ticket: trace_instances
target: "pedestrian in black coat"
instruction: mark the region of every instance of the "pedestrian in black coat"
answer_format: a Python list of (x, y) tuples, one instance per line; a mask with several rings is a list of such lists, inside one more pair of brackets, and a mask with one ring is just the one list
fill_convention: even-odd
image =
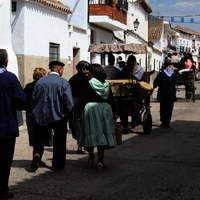
[(6, 199), (11, 198), (15, 195), (9, 191), (8, 183), (9, 183), (10, 172), (13, 159), (14, 152), (16, 139), (19, 135), (17, 116), (16, 110), (24, 110), (26, 103), (26, 96), (18, 79), (15, 74), (11, 73), (12, 72), (7, 71), (8, 59), (8, 52), (4, 49), (0, 49), (0, 199)]
[(176, 90), (175, 85), (176, 77), (176, 73), (173, 68), (173, 65), (168, 65), (168, 67), (159, 73), (155, 79), (153, 83), (154, 88), (158, 87), (157, 99), (160, 103), (160, 115), (161, 127), (168, 128), (170, 127), (170, 122), (171, 120), (174, 103), (176, 100)]
[(87, 76), (89, 64), (87, 61), (82, 60), (76, 65), (77, 73), (70, 78), (69, 81), (69, 82), (71, 86), (72, 94), (74, 102), (74, 106), (70, 114), (69, 119), (69, 127), (71, 130), (73, 138), (77, 140), (77, 154), (82, 154), (85, 152), (81, 149), (83, 148), (79, 146), (79, 139), (81, 131), (80, 128), (80, 120), (77, 119), (77, 107), (79, 100), (80, 96), (83, 94), (85, 85), (88, 81), (88, 76)]

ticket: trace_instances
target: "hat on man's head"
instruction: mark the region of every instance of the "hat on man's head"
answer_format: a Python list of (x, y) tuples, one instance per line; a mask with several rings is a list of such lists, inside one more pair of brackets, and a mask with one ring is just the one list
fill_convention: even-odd
[(49, 64), (49, 69), (56, 67), (64, 67), (65, 65), (65, 64), (59, 61), (51, 61)]

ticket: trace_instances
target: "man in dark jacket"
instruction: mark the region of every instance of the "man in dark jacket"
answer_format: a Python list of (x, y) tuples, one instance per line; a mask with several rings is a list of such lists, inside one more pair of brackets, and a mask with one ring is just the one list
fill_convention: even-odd
[(176, 100), (176, 90), (175, 85), (176, 77), (176, 73), (174, 72), (173, 65), (167, 65), (169, 66), (159, 73), (155, 79), (153, 84), (154, 88), (158, 87), (157, 99), (160, 103), (160, 115), (161, 127), (168, 128), (170, 127), (170, 122), (171, 120), (174, 103)]
[(106, 73), (106, 79), (119, 79), (120, 77), (120, 70), (116, 67), (114, 66), (115, 60), (115, 56), (113, 54), (109, 54), (108, 57), (108, 65), (104, 67), (104, 69)]
[(36, 125), (35, 128), (36, 132), (35, 139), (34, 152), (33, 161), (31, 167), (35, 172), (38, 168), (40, 159), (44, 151), (44, 142), (50, 139), (49, 133), (52, 128), (54, 132), (53, 154), (52, 167), (53, 170), (60, 170), (64, 169), (65, 165), (66, 153), (66, 144), (67, 124), (68, 116), (73, 107), (73, 100), (71, 91), (71, 87), (69, 83), (66, 79), (62, 78), (64, 63), (57, 61), (53, 61), (49, 63), (49, 68), (51, 71), (49, 75), (39, 79), (35, 85), (32, 97), (32, 110), (35, 120)]
[(26, 96), (17, 77), (6, 69), (8, 62), (8, 55), (6, 49), (0, 49), (0, 199), (5, 199), (11, 198), (15, 195), (8, 192), (8, 184), (11, 166), (13, 159), (15, 144), (16, 139), (19, 135), (17, 116), (16, 109), (21, 110), (25, 108), (26, 100)]
[(79, 146), (80, 128), (80, 120), (77, 119), (77, 107), (80, 96), (83, 94), (85, 85), (88, 81), (88, 77), (87, 75), (89, 64), (87, 61), (82, 60), (76, 65), (77, 73), (69, 79), (69, 82), (71, 86), (74, 103), (74, 107), (71, 113), (70, 112), (69, 123), (69, 128), (71, 129), (73, 138), (77, 140), (78, 149), (77, 150), (77, 154), (82, 154), (85, 152), (81, 149), (83, 148)]

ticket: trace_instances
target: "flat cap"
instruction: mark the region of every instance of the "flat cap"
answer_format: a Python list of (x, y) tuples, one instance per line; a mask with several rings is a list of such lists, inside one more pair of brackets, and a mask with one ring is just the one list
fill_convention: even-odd
[(49, 64), (49, 69), (53, 68), (54, 67), (64, 67), (65, 65), (65, 64), (59, 61), (51, 61)]

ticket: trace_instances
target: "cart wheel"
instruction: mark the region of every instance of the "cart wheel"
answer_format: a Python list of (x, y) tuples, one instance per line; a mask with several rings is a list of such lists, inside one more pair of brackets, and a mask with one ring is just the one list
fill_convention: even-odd
[(145, 134), (150, 134), (152, 130), (152, 117), (150, 111), (146, 111), (143, 116), (143, 130)]

